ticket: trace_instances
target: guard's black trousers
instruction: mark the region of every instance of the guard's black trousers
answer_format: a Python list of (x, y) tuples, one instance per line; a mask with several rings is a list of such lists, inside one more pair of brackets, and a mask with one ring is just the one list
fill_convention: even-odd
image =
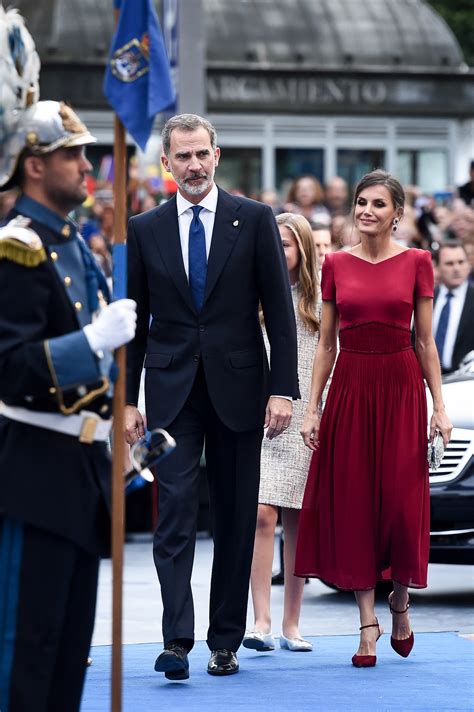
[(12, 519), (0, 518), (0, 711), (5, 712), (75, 712), (79, 710), (87, 660), (94, 624), (99, 558), (86, 552), (69, 541)]

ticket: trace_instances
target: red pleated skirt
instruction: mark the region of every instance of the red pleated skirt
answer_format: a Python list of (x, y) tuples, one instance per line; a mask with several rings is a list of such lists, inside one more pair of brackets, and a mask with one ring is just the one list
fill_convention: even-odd
[(348, 590), (364, 590), (373, 588), (378, 580), (393, 579), (406, 586), (426, 588), (429, 547), (429, 481), (427, 461), (427, 408), (425, 390), (421, 369), (412, 347), (409, 329), (374, 322), (345, 328), (340, 330), (340, 349), (320, 426), (319, 447), (312, 457), (300, 518), (295, 567), (295, 575), (318, 578)]

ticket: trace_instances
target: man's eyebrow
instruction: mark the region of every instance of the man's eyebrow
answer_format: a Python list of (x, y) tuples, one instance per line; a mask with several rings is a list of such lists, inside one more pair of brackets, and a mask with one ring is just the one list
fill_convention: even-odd
[[(183, 156), (187, 156), (192, 154), (192, 150), (182, 150), (180, 151), (176, 151), (175, 156), (179, 157)], [(209, 154), (210, 150), (207, 148), (200, 148), (202, 149), (198, 149), (194, 152), (197, 154)]]

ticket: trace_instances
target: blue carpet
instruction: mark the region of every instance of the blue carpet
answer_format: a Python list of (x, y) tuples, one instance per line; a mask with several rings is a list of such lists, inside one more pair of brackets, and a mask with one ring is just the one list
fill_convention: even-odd
[[(357, 648), (358, 636), (313, 637), (313, 653), (294, 653), (278, 649), (273, 652), (260, 654), (241, 648), (239, 652), (240, 671), (237, 675), (221, 678), (209, 676), (206, 671), (209, 652), (205, 643), (198, 642), (190, 655), (191, 678), (187, 681), (172, 683), (153, 670), (154, 660), (161, 650), (161, 644), (128, 645), (124, 647), (123, 712), (194, 712), (198, 711), (219, 712), (247, 709), (262, 712), (303, 712), (343, 710), (360, 711), (410, 710), (443, 711), (474, 710), (474, 641), (461, 638), (454, 633), (422, 633), (416, 635), (414, 650), (408, 659), (399, 658), (390, 647), (389, 635), (385, 634), (377, 645), (378, 663), (373, 669), (356, 669), (350, 664), (351, 657)], [(93, 665), (88, 671), (81, 712), (107, 712), (110, 708), (110, 647), (100, 646), (92, 648)]]

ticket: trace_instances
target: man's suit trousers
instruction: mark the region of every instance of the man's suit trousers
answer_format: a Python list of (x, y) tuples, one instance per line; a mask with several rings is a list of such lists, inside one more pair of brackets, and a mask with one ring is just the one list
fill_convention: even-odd
[(219, 420), (210, 400), (202, 367), (199, 367), (191, 392), (182, 410), (167, 429), (177, 442), (176, 450), (158, 466), (158, 524), (154, 539), (154, 560), (160, 582), (164, 609), (163, 618), (164, 643), (179, 639), (190, 651), (194, 642), (194, 609), (190, 582), (194, 555), (198, 507), (199, 464), (204, 445), (209, 486), (214, 552), (211, 583), (209, 628), (207, 639), (210, 650), (225, 648), (236, 651), (240, 645), (245, 631), (249, 581), (254, 542), (260, 471), (260, 456), (263, 428), (237, 433), (230, 430)]

